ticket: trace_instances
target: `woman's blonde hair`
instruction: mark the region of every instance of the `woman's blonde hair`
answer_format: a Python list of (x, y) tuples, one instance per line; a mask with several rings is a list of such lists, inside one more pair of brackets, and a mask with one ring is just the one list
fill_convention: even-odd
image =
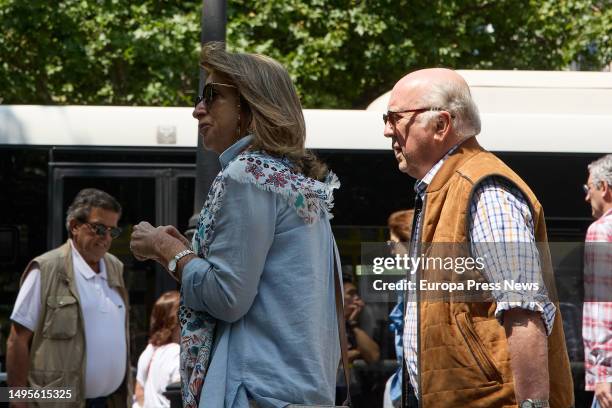
[(227, 77), (237, 86), (241, 99), (241, 108), (252, 116), (248, 130), (254, 134), (253, 149), (262, 150), (273, 156), (289, 158), (295, 165), (297, 170), (309, 177), (321, 180), (327, 175), (327, 167), (311, 152), (305, 149), (305, 138), (306, 134), (305, 123), (299, 98), (287, 71), (280, 63), (269, 57), (259, 54), (226, 52), (222, 42), (210, 42), (203, 46), (201, 54), (201, 66), (210, 73), (214, 72)]

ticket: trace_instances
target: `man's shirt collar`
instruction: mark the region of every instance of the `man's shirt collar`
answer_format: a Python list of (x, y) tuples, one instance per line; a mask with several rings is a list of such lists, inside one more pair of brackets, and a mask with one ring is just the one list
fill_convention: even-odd
[(253, 138), (253, 135), (248, 135), (243, 137), (237, 141), (232, 145), (225, 150), (219, 157), (219, 161), (222, 168), (226, 167), (232, 159), (233, 159), (245, 149), (251, 142)]
[(423, 199), (427, 188), (448, 157), (456, 151), (461, 143), (459, 143), (451, 148), (426, 174), (423, 178), (416, 181), (414, 188), (415, 192)]
[(96, 273), (89, 265), (78, 251), (71, 239), (69, 240), (72, 252), (73, 261), (73, 265), (75, 273), (80, 273), (84, 278), (88, 280), (98, 276), (106, 281), (108, 278), (105, 263), (102, 258), (99, 262), (99, 266), (100, 272)]

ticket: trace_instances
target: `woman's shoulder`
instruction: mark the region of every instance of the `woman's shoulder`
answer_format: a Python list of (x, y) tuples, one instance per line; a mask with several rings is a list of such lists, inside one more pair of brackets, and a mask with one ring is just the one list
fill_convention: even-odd
[(159, 347), (157, 352), (158, 352), (163, 359), (178, 357), (180, 354), (180, 345), (177, 343), (169, 343)]
[(330, 212), (333, 207), (333, 190), (339, 188), (340, 183), (334, 173), (330, 172), (325, 181), (314, 180), (295, 170), (290, 160), (286, 158), (278, 158), (261, 151), (255, 151), (247, 150), (238, 155), (224, 170), (224, 176), (240, 183), (251, 184), (262, 190), (271, 192), (282, 196), (298, 213), (304, 220), (310, 223), (319, 217), (322, 211)]
[(145, 376), (146, 368), (149, 364), (152, 358), (154, 351), (155, 347), (149, 342), (146, 347), (139, 357), (137, 365), (137, 371), (140, 376)]
[(155, 346), (154, 346), (150, 343), (149, 342), (143, 351), (140, 356), (140, 358), (146, 359), (150, 359), (150, 357), (153, 353), (155, 349)]

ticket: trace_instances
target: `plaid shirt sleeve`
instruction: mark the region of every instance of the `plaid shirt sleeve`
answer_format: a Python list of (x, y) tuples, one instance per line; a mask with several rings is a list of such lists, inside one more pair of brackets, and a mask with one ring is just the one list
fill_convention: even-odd
[[(502, 325), (503, 317), (504, 312), (513, 308), (518, 308), (540, 312), (548, 335), (552, 332), (556, 309), (555, 305), (550, 301), (542, 278), (538, 250), (535, 243), (534, 224), (530, 208), (521, 191), (498, 177), (491, 177), (484, 180), (476, 190), (470, 206), (470, 233), (471, 249), (474, 256), (484, 258), (486, 278), (491, 282), (502, 282), (502, 290), (492, 291), (497, 303), (495, 315)], [(518, 290), (503, 290), (503, 284), (505, 280), (523, 283), (538, 283), (539, 289), (536, 293)]]
[(612, 259), (612, 210), (591, 225), (587, 231), (584, 258), (584, 278), (585, 300), (583, 308), (583, 336), (585, 353), (586, 390), (593, 390), (596, 383), (605, 382), (612, 382)]

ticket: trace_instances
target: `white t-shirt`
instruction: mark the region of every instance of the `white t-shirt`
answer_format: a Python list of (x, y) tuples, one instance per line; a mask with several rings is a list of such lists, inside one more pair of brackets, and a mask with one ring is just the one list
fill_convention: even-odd
[(170, 407), (170, 401), (163, 394), (166, 390), (166, 386), (172, 383), (180, 381), (179, 363), (180, 357), (180, 346), (176, 343), (170, 343), (159, 347), (155, 347), (149, 344), (140, 356), (138, 362), (137, 376), (136, 379), (143, 388), (144, 392), (144, 403), (143, 408), (155, 408)]
[[(100, 259), (100, 273), (94, 272), (77, 251), (70, 240), (71, 244), (76, 287), (84, 320), (86, 353), (85, 398), (93, 398), (111, 395), (121, 384), (126, 374), (127, 350), (125, 327), (126, 307), (118, 292), (109, 287), (105, 262)], [(40, 316), (41, 306), (40, 269), (32, 268), (28, 274), (18, 294), (11, 319), (32, 331), (36, 329)]]

